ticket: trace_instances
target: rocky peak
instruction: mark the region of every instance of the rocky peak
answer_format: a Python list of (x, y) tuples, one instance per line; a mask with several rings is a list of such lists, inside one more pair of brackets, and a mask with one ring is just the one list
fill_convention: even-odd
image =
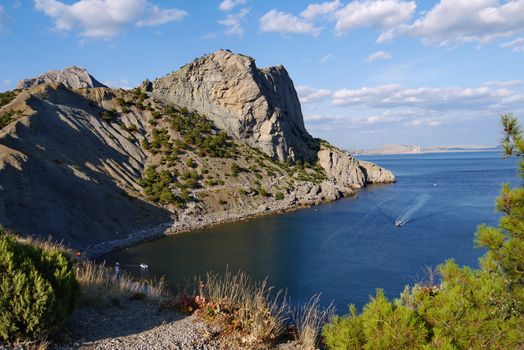
[(107, 87), (91, 76), (85, 68), (74, 66), (60, 70), (51, 70), (35, 78), (28, 79), (24, 79), (18, 82), (17, 89), (25, 89), (42, 84), (58, 82), (71, 89), (101, 87)]
[(184, 66), (178, 71), (154, 81), (152, 96), (155, 100), (182, 106), (206, 115), (220, 128), (225, 130), (232, 136), (262, 150), (273, 158), (283, 161), (289, 158), (293, 160), (315, 160), (319, 145), (306, 131), (298, 97), (292, 81), (283, 65), (261, 69), (257, 67), (253, 58), (243, 55), (235, 54), (226, 50), (220, 50), (214, 53), (204, 56)]

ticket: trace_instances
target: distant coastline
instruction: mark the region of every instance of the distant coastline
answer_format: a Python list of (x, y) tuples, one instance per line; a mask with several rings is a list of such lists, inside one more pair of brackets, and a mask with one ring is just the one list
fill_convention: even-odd
[(502, 147), (498, 146), (466, 145), (438, 146), (423, 147), (412, 145), (407, 145), (392, 144), (384, 146), (382, 149), (349, 149), (345, 151), (353, 155), (388, 155), (411, 154), (443, 153), (456, 152), (473, 152), (500, 151)]

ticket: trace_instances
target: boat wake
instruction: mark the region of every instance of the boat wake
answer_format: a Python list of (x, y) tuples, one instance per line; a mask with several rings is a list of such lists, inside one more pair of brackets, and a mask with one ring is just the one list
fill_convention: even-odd
[(419, 195), (410, 207), (403, 212), (395, 221), (395, 225), (398, 227), (402, 226), (406, 224), (412, 219), (416, 212), (424, 206), (428, 201), (430, 197), (428, 193), (424, 193), (420, 195)]

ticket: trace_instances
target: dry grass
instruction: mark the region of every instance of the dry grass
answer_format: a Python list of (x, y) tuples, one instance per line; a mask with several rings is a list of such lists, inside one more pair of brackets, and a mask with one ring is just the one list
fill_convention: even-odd
[(226, 270), (225, 275), (219, 275), (208, 273), (204, 282), (204, 286), (201, 290), (206, 300), (201, 309), (204, 315), (213, 316), (226, 313), (230, 322), (238, 328), (247, 333), (253, 341), (273, 341), (282, 335), (286, 328), (285, 324), (289, 317), (289, 308), (285, 297), (285, 293), (281, 290), (276, 291), (273, 287), (268, 286), (267, 280), (260, 282), (255, 282), (241, 270), (234, 274)]
[(320, 341), (322, 328), (335, 314), (335, 308), (332, 303), (326, 308), (321, 307), (320, 302), (320, 293), (312, 297), (307, 304), (297, 307), (294, 311), (293, 319), (296, 330), (296, 335), (295, 333), (296, 340), (300, 342), (304, 349), (316, 349)]
[(85, 306), (101, 306), (113, 303), (119, 303), (124, 299), (144, 297), (149, 300), (160, 301), (167, 296), (167, 291), (164, 279), (145, 281), (137, 281), (127, 274), (122, 271), (117, 279), (113, 269), (108, 267), (103, 264), (99, 264), (89, 261), (81, 261), (75, 267), (75, 271), (77, 279), (81, 287), (80, 305)]
[(45, 337), (44, 338), (36, 341), (18, 343), (16, 344), (11, 344), (11, 346), (6, 348), (2, 347), (2, 343), (0, 341), (0, 349), (12, 349), (33, 350), (47, 350), (51, 347), (52, 343)]

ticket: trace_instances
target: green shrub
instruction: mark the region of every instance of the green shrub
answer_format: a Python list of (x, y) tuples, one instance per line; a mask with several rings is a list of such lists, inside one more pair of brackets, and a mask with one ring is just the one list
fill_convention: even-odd
[(281, 192), (277, 192), (275, 195), (276, 200), (283, 200), (284, 198), (284, 194)]
[(56, 247), (50, 247), (45, 249), (26, 243), (21, 243), (0, 228), (0, 339), (7, 341), (13, 341), (36, 340), (60, 328), (66, 317), (74, 308), (79, 296), (79, 289), (69, 256)]
[(371, 299), (370, 303), (365, 306), (362, 314), (358, 315), (354, 306), (350, 306), (350, 316), (335, 317), (331, 323), (325, 327), (323, 333), (326, 343), (330, 349), (374, 349), (378, 350), (397, 349), (419, 349), (425, 344), (428, 333), (425, 323), (414, 311), (401, 305), (390, 303), (382, 291), (378, 289), (376, 297)]
[(22, 115), (22, 112), (19, 110), (14, 110), (16, 111), (10, 110), (0, 114), (0, 129), (7, 125), (8, 124), (12, 121), (16, 119)]
[(234, 177), (237, 177), (240, 171), (241, 171), (241, 167), (235, 162), (234, 161), (231, 165), (231, 172)]
[(102, 120), (108, 123), (114, 121), (114, 120), (118, 114), (117, 113), (115, 109), (110, 109), (112, 110), (107, 110), (103, 112), (102, 112), (100, 116)]
[(259, 195), (265, 197), (269, 197), (270, 195), (271, 194), (267, 192), (267, 190), (262, 187), (261, 186), (258, 190)]
[(6, 105), (12, 101), (16, 96), (16, 92), (14, 91), (5, 91), (7, 92), (0, 93), (0, 107), (2, 107), (5, 105)]
[(192, 158), (188, 158), (186, 161), (186, 166), (191, 168), (195, 168), (196, 166), (196, 164)]

